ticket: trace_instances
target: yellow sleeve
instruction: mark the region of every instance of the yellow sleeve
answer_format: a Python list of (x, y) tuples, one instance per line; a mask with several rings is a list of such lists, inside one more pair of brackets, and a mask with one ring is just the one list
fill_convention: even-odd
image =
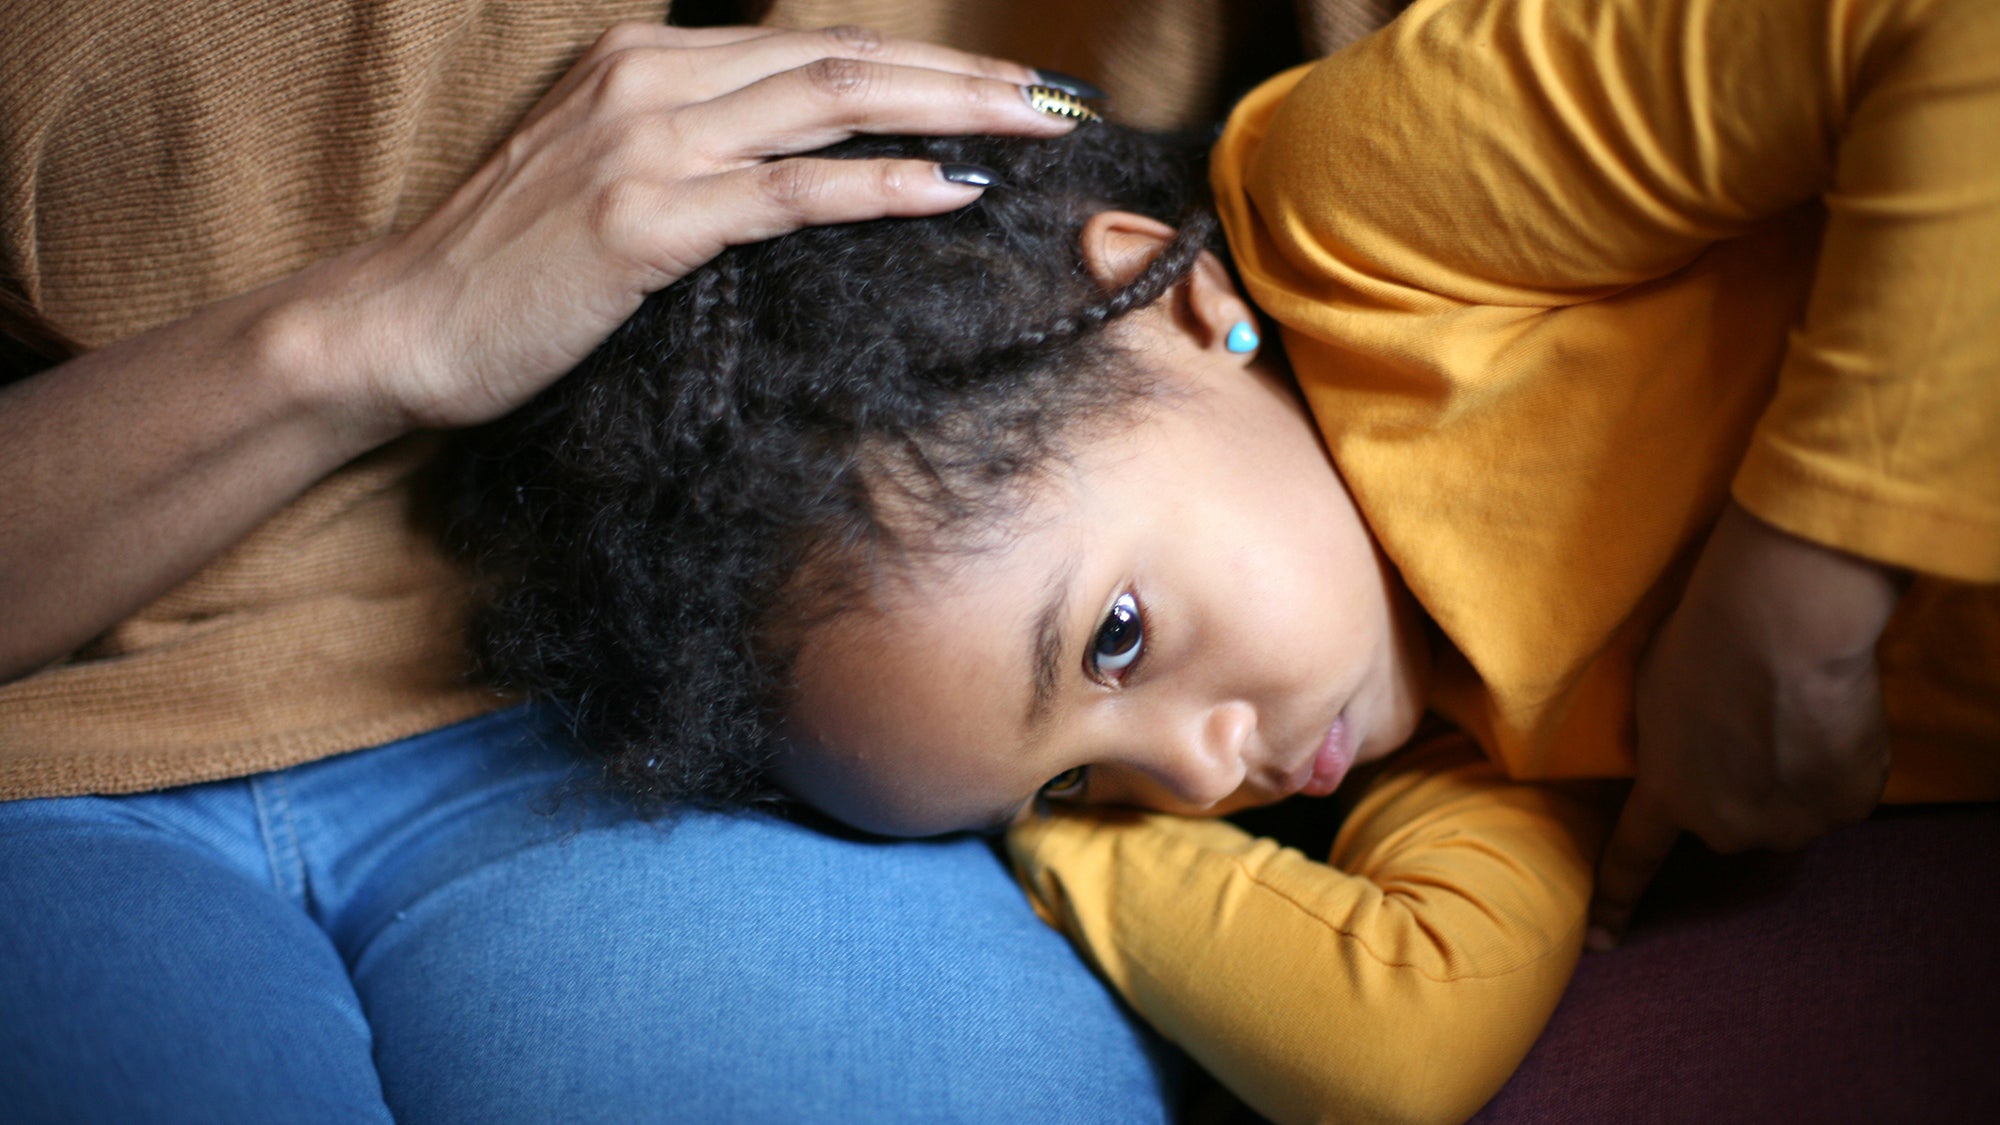
[(1437, 1121), (1465, 1119), (1497, 1091), (1535, 1040), (1568, 980), (1577, 958), (1602, 820), (1580, 791), (1511, 782), (1460, 736), (1404, 754), (1362, 797), (1335, 841), (1330, 866), (1224, 823), (1151, 814), (1059, 813), (1015, 828), (1009, 842), (1018, 869), (1042, 911), (1065, 930), (1138, 1012), (1251, 1106), (1276, 1121)]
[(1836, 164), (1824, 198), (1828, 219), (1810, 302), (1785, 358), (1776, 391), (1733, 482), (1734, 497), (1757, 516), (1803, 537), (1888, 563), (1964, 581), (2000, 582), (2000, 3), (1957, 1), (1907, 5), (1868, 42), (1855, 44), (1845, 85)]
[[(1305, 363), (1349, 370), (1349, 379), (1403, 391), (1412, 415), (1449, 380), (1526, 367), (1543, 374), (1545, 433), (1613, 411), (1619, 401), (1593, 386), (1593, 340), (1544, 340), (1546, 313), (1626, 296), (1804, 204), (1823, 203), (1827, 218), (1805, 318), (1784, 352), (1776, 390), (1736, 474), (1734, 494), (1756, 514), (1799, 535), (1885, 561), (1968, 581), (2000, 577), (2000, 257), (2000, 7), (1987, 0), (1422, 0), (1382, 33), (1252, 95), (1238, 111), (1216, 154), (1218, 199), (1252, 295), (1305, 338)], [(1734, 365), (1742, 345), (1724, 334), (1664, 343), (1681, 368)], [(1463, 398), (1435, 425), (1498, 403)]]

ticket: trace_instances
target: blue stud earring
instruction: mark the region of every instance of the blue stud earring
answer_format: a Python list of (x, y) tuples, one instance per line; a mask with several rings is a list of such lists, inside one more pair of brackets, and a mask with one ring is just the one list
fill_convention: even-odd
[(1225, 345), (1228, 351), (1235, 354), (1247, 354), (1255, 351), (1260, 343), (1260, 337), (1248, 321), (1238, 321), (1229, 330)]

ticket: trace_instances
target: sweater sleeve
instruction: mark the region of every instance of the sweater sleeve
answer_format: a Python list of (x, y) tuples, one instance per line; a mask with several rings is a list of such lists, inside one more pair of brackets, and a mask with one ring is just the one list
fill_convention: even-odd
[(1505, 1082), (1549, 1017), (1578, 958), (1601, 817), (1581, 791), (1509, 781), (1462, 737), (1456, 736), (1407, 752), (1361, 797), (1324, 864), (1223, 822), (1150, 815), (1059, 813), (1017, 827), (1009, 839), (1017, 867), (1043, 912), (1061, 926), (1140, 1013), (1257, 1111), (1277, 1121), (1444, 1121), (1468, 1117)]
[[(1981, 0), (1681, 0), (1423, 0), (1382, 33), (1247, 100), (1218, 152), (1218, 183), (1232, 242), (1254, 294), (1281, 321), (1323, 339), (1399, 356), (1412, 349), (1479, 368), (1506, 362), (1506, 347), (1532, 337), (1549, 312), (1623, 296), (1806, 204), (1821, 204), (1826, 219), (1807, 312), (1784, 353), (1776, 389), (1733, 484), (1737, 498), (1764, 519), (1828, 545), (1952, 578), (2000, 581), (2000, 276), (1989, 265), (2000, 258), (2000, 7)], [(1414, 337), (1415, 327), (1457, 341), (1456, 352)]]

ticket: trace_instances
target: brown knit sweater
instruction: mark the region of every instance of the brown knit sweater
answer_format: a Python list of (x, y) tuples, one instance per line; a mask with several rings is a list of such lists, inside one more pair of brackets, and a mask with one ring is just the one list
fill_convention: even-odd
[[(16, 340), (62, 338), (95, 347), (153, 327), (420, 218), (476, 167), (542, 91), (614, 20), (663, 18), (668, 0), (170, 0), (145, 6), (104, 0), (4, 0), (0, 49), (0, 287), (7, 297), (0, 329)], [(467, 683), (463, 648), (464, 586), (419, 511), (414, 484), (437, 439), (419, 435), (380, 449), (327, 478), (194, 577), (58, 666), (0, 688), (0, 798), (137, 791), (272, 769), (416, 733), (499, 705), (503, 697)], [(776, 0), (764, 18), (790, 27), (852, 22), (1014, 57), (1091, 77), (1111, 90), (1118, 115), (1138, 125), (1187, 126), (1215, 117), (1227, 96), (1263, 72), (1339, 43), (1373, 23), (1394, 0), (1326, 0), (1297, 14), (1283, 1), (1173, 0), (1141, 4), (1111, 0)]]

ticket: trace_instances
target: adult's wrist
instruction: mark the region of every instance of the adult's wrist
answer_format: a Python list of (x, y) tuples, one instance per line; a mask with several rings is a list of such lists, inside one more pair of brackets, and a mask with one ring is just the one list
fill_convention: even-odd
[(315, 265), (252, 295), (241, 337), (247, 350), (246, 367), (284, 399), (281, 409), (311, 430), (344, 461), (413, 430), (412, 409), (395, 396), (397, 355), (416, 350), (395, 345), (402, 333), (386, 303), (370, 292), (363, 276), (372, 248), (363, 248)]

